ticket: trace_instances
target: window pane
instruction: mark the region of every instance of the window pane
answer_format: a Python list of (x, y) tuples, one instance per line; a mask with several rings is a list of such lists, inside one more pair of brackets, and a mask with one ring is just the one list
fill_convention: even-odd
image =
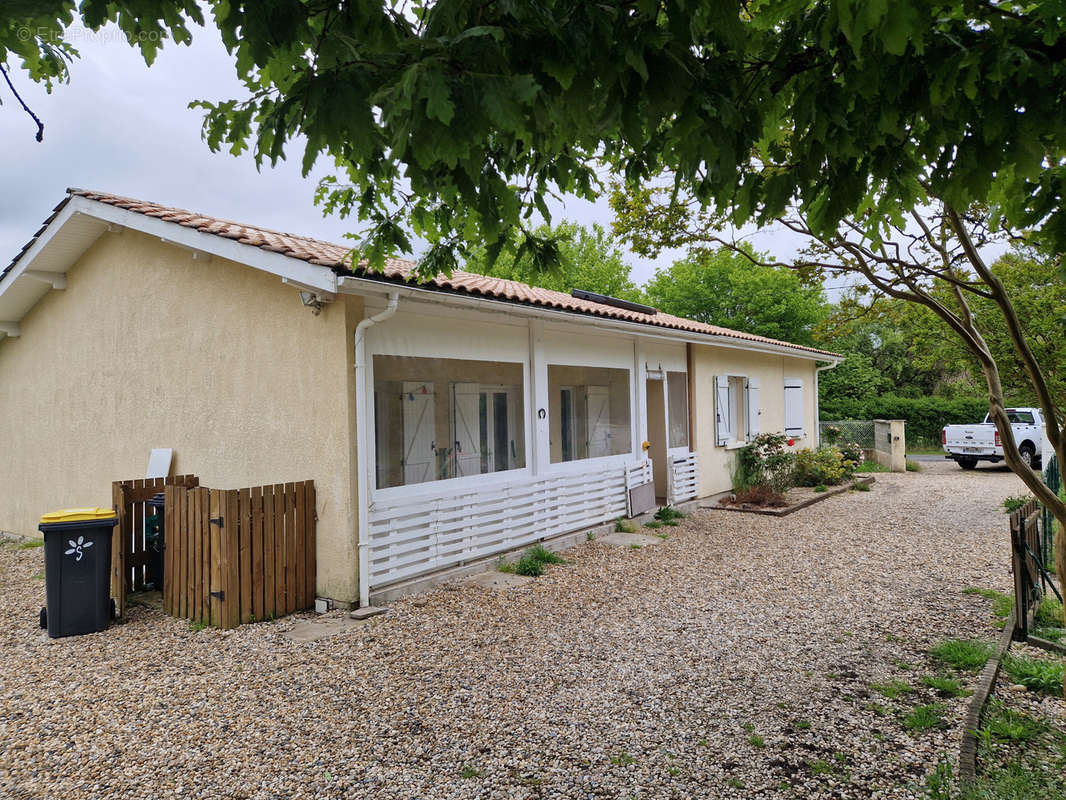
[(683, 372), (667, 372), (667, 385), (669, 408), (669, 448), (687, 447), (689, 443), (689, 424), (688, 401), (687, 374)]
[(551, 462), (555, 463), (627, 453), (631, 451), (630, 388), (628, 370), (620, 369), (548, 365), (549, 409), (551, 436)]
[(523, 369), (521, 364), (453, 359), (442, 359), (375, 355), (374, 364), (375, 447), (378, 489), (521, 468), (525, 466)]

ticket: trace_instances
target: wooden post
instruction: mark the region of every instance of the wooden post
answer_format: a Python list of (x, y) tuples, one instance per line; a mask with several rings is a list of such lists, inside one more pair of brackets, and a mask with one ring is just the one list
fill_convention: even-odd
[(317, 544), (316, 537), (317, 519), (315, 486), (313, 481), (307, 481), (307, 502), (305, 508), (308, 543), (306, 547), (306, 592), (303, 604), (304, 608), (310, 608), (314, 606), (316, 593), (316, 582), (317, 576), (316, 569), (317, 557), (316, 548)]
[(285, 488), (283, 484), (274, 484), (274, 509), (275, 553), (274, 560), (275, 564), (274, 599), (275, 614), (279, 617), (286, 614), (285, 586), (286, 564), (285, 566), (286, 553)]
[(124, 484), (115, 481), (112, 485), (114, 508), (117, 514), (118, 522), (114, 528), (112, 536), (111, 575), (111, 595), (115, 601), (118, 618), (123, 618), (125, 614), (126, 599), (125, 538), (127, 519), (127, 508), (125, 498)]
[(252, 580), (252, 601), (251, 612), (255, 620), (264, 620), (264, 544), (265, 540), (263, 487), (253, 487), (251, 491), (252, 521), (251, 536), (252, 558), (251, 572)]

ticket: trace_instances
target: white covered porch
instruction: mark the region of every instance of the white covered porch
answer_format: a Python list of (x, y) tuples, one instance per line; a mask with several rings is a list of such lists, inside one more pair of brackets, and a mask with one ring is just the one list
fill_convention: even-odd
[[(583, 321), (576, 324), (503, 310), (493, 313), (406, 298), (392, 318), (367, 330), (364, 389), (357, 401), (365, 404), (369, 485), (363, 577), (371, 593), (537, 542), (696, 497), (699, 464), (690, 443), (690, 388), (687, 345), (659, 337), (615, 332)], [(368, 297), (366, 315), (376, 314), (385, 304)]]

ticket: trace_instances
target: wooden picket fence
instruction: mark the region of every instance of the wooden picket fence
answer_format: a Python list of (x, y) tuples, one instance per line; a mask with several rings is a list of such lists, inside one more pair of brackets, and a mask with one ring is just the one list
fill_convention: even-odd
[(165, 487), (164, 610), (170, 615), (229, 629), (239, 624), (276, 617), (311, 608), (315, 598), (315, 573), (316, 491), (312, 481), (229, 490), (173, 485)]
[(112, 554), (111, 596), (115, 599), (119, 616), (124, 616), (127, 592), (141, 590), (150, 579), (149, 568), (152, 556), (147, 545), (145, 526), (145, 521), (152, 512), (146, 507), (147, 501), (157, 494), (164, 491), (166, 484), (193, 488), (199, 484), (198, 478), (193, 475), (182, 475), (166, 478), (117, 481), (112, 484), (113, 504), (118, 516), (118, 522), (113, 533)]

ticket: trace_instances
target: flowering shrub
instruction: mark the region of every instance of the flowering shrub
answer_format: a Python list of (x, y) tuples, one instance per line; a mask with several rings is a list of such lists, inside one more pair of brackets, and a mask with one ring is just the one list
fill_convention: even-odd
[(776, 492), (783, 492), (792, 486), (795, 461), (795, 454), (785, 449), (787, 439), (783, 434), (765, 433), (759, 435), (749, 444), (738, 451), (736, 471), (734, 478), (734, 489), (741, 490), (764, 485)]
[(852, 473), (854, 469), (863, 464), (865, 460), (865, 451), (856, 443), (844, 443), (837, 446), (842, 453), (844, 460), (853, 462)]
[(836, 485), (844, 481), (854, 469), (854, 463), (846, 460), (840, 450), (834, 447), (822, 447), (817, 450), (805, 449), (796, 452), (795, 473), (796, 484), (803, 486)]
[(840, 440), (842, 433), (840, 426), (828, 425), (823, 428), (821, 432), (825, 440), (829, 444), (835, 444)]

